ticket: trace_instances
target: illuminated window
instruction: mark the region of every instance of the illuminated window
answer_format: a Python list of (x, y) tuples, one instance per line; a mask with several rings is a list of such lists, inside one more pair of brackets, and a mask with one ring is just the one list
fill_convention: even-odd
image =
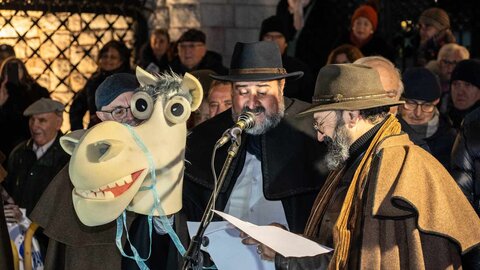
[(106, 14), (82, 13), (63, 12), (49, 13), (42, 11), (28, 11), (0, 10), (0, 42), (14, 46), (17, 57), (24, 61), (30, 74), (41, 85), (52, 91), (54, 96), (65, 103), (69, 102), (74, 93), (82, 89), (86, 81), (97, 69), (96, 60), (99, 49), (107, 42), (113, 39), (123, 40), (130, 49), (134, 45), (134, 32), (132, 28), (134, 20), (130, 17), (120, 15)]

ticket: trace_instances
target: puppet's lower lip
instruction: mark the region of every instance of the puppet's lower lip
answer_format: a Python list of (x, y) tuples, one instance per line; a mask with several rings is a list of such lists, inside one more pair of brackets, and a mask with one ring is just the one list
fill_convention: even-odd
[(94, 190), (81, 190), (75, 189), (75, 193), (79, 196), (88, 199), (95, 199), (99, 200), (112, 199), (121, 195), (129, 189), (138, 178), (145, 169), (141, 169), (116, 181), (106, 185)]

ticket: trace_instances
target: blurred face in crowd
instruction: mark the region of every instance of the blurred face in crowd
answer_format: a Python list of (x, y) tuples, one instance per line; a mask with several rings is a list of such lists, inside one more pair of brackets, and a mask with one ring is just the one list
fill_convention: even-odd
[(474, 105), (474, 104), (480, 100), (480, 89), (472, 84), (465, 81), (459, 80), (454, 80), (451, 85), (451, 90), (452, 100), (455, 108), (460, 110), (464, 110), (468, 109)]
[(346, 54), (345, 53), (341, 53), (337, 55), (334, 60), (334, 64), (341, 64), (350, 63), (350, 62)]
[(131, 126), (136, 126), (141, 122), (135, 118), (131, 112), (130, 105), (130, 101), (132, 97), (134, 92), (132, 91), (123, 93), (115, 98), (111, 103), (107, 105), (102, 107), (101, 110), (96, 112), (97, 115), (100, 120), (105, 121), (109, 120), (130, 125)]
[(232, 86), (230, 82), (226, 83), (221, 83), (214, 85), (211, 89), (208, 97), (209, 113), (210, 118), (228, 109), (232, 106)]
[(349, 148), (353, 141), (353, 139), (346, 126), (344, 118), (345, 111), (324, 111), (320, 112), (315, 112), (313, 116), (314, 119), (313, 126), (317, 134), (318, 141), (323, 142), (327, 145), (327, 153), (324, 160), (328, 168), (331, 170), (337, 169), (345, 163), (349, 156)]
[(439, 103), (439, 99), (437, 99), (432, 102), (427, 102), (419, 100), (411, 99), (406, 99), (404, 103), (400, 108), (401, 117), (410, 125), (424, 125), (428, 123), (433, 117), (435, 113), (435, 106)]
[(438, 30), (433, 26), (428, 24), (420, 23), (419, 24), (419, 29), (420, 41), (422, 44), (426, 42), (434, 36), (434, 35), (438, 33)]
[(100, 56), (99, 61), (99, 68), (105, 71), (111, 71), (120, 68), (123, 63), (120, 54), (117, 50), (112, 47), (110, 47), (104, 54)]
[(209, 105), (207, 101), (208, 100), (203, 99), (201, 104), (199, 108), (195, 111), (193, 113), (193, 126), (196, 126), (200, 124), (209, 119), (210, 119), (209, 109)]
[(458, 62), (459, 62), (464, 59), (459, 51), (453, 51), (455, 52), (444, 54), (446, 55), (442, 56), (439, 62), (440, 73), (442, 77), (443, 81), (444, 80), (450, 81), (451, 75), (454, 69)]
[(150, 45), (154, 54), (157, 58), (159, 58), (164, 55), (167, 52), (169, 45), (168, 37), (162, 34), (158, 33), (156, 34), (152, 34), (151, 38), (150, 39)]
[(283, 55), (287, 47), (287, 42), (285, 37), (284, 36), (284, 35), (279, 32), (267, 32), (267, 33), (263, 35), (263, 41), (272, 41), (276, 42), (280, 50), (280, 53)]
[(285, 82), (285, 78), (281, 80), (263, 81), (237, 82), (233, 82), (232, 101), (232, 116), (234, 121), (237, 121), (239, 115), (243, 112), (248, 111), (255, 114), (255, 126), (251, 129), (247, 130), (247, 133), (254, 135), (262, 134), (266, 132), (277, 125), (283, 117), (284, 113), (284, 109), (283, 90)]
[(301, 7), (303, 8), (304, 7), (310, 3), (310, 0), (288, 0), (289, 9), (295, 10), (296, 8)]
[(29, 117), (29, 127), (32, 138), (35, 144), (39, 146), (43, 146), (44, 145), (55, 138), (62, 125), (63, 118), (61, 113), (57, 114), (56, 112), (51, 112), (47, 113), (35, 114)]
[(6, 77), (8, 77), (8, 71), (11, 67), (13, 70), (17, 70), (18, 77), (18, 81), (21, 83), (25, 82), (25, 73), (24, 66), (21, 62), (20, 64), (20, 60), (14, 59), (15, 60), (10, 60), (4, 65), (1, 76), (2, 79)]
[(178, 44), (178, 55), (180, 60), (183, 65), (190, 69), (192, 69), (196, 67), (201, 61), (205, 55), (207, 50), (205, 44), (201, 42), (194, 42), (186, 41)]
[(352, 27), (352, 31), (354, 35), (358, 40), (362, 41), (368, 39), (370, 35), (374, 33), (373, 26), (372, 24), (367, 18), (363, 17), (358, 17), (353, 23)]

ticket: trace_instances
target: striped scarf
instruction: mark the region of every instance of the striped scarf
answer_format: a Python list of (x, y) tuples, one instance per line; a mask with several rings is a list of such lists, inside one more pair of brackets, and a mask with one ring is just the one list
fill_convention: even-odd
[[(334, 252), (331, 260), (328, 269), (347, 269), (347, 265), (352, 235), (356, 225), (357, 217), (361, 214), (362, 208), (361, 203), (364, 189), (368, 181), (367, 176), (370, 170), (372, 159), (375, 153), (375, 149), (378, 143), (384, 138), (391, 135), (399, 134), (401, 130), (400, 124), (394, 115), (390, 115), (378, 131), (371, 142), (354, 174), (353, 178), (349, 187), (338, 218), (333, 229)], [(307, 238), (316, 238), (320, 224), (326, 211), (334, 192), (342, 178), (345, 168), (330, 172), (325, 184), (317, 197), (309, 217), (304, 234)]]

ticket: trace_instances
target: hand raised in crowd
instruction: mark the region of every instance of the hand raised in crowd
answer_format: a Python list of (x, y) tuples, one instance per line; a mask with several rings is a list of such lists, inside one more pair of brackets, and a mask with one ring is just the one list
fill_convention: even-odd
[[(272, 249), (265, 245), (252, 238), (247, 234), (241, 231), (240, 236), (242, 239), (242, 243), (246, 245), (257, 245), (257, 252), (261, 258), (263, 260), (272, 261), (276, 260), (275, 259), (276, 252)], [(271, 223), (270, 226), (274, 226), (279, 227), (283, 229), (287, 228), (283, 225), (278, 223)]]
[(4, 212), (7, 223), (17, 223), (21, 221), (22, 219), (22, 213), (20, 210), (19, 206), (14, 204), (7, 204), (5, 205), (4, 206)]
[(0, 187), (0, 195), (1, 195), (0, 199), (3, 200), (4, 204), (4, 212), (7, 223), (11, 223), (20, 222), (22, 217), (22, 213), (18, 205), (16, 205), (13, 199), (1, 185)]
[(3, 106), (6, 102), (8, 100), (9, 96), (7, 89), (6, 84), (8, 80), (6, 77), (2, 83), (1, 82), (0, 89), (0, 106)]

